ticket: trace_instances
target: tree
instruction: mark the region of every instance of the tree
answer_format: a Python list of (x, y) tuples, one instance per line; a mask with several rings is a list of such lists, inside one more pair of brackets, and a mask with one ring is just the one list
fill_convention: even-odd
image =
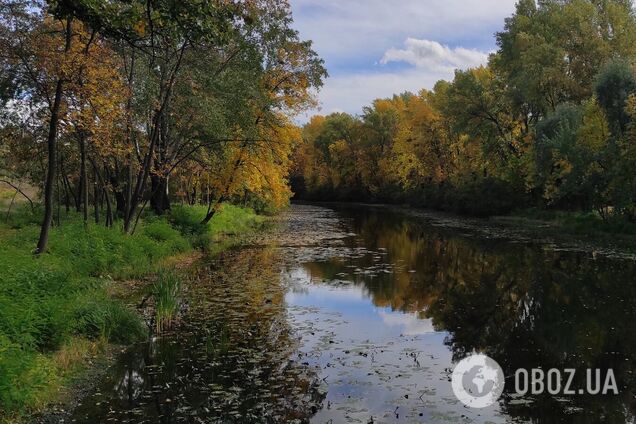
[[(170, 174), (180, 165), (207, 146), (240, 139), (246, 144), (255, 138), (243, 134), (256, 133), (264, 115), (276, 110), (299, 111), (311, 103), (311, 89), (319, 86), (326, 73), (321, 61), (313, 51), (310, 43), (299, 40), (297, 32), (291, 28), (290, 8), (286, 1), (266, 0), (246, 3), (218, 1), (211, 2), (187, 1), (176, 4), (171, 1), (146, 1), (99, 3), (79, 0), (53, 2), (57, 13), (71, 13), (102, 33), (120, 42), (123, 51), (128, 51), (131, 88), (141, 87), (141, 92), (132, 92), (138, 109), (129, 108), (131, 128), (135, 127), (148, 129), (130, 138), (138, 163), (129, 168), (129, 175), (136, 169), (136, 177), (129, 178), (124, 213), (125, 227), (127, 231), (143, 200), (147, 180), (151, 181), (151, 189), (147, 199), (156, 213), (160, 214), (170, 207), (168, 192)], [(199, 129), (224, 128), (225, 132), (210, 137), (208, 133), (188, 132), (192, 127), (189, 122), (179, 116), (180, 105), (188, 102), (181, 97), (185, 93), (195, 93), (195, 102), (209, 108), (214, 100), (216, 110), (239, 111), (239, 113), (197, 117)], [(143, 126), (135, 125), (134, 120), (149, 117)], [(200, 122), (198, 118), (211, 120), (211, 125)], [(189, 113), (200, 113), (198, 108)]]
[(633, 67), (629, 62), (623, 59), (615, 59), (607, 63), (602, 69), (597, 77), (594, 87), (596, 97), (600, 106), (604, 109), (613, 132), (615, 136), (620, 137), (624, 132), (630, 120), (626, 110), (627, 103), (630, 96), (636, 93), (636, 78)]
[(591, 0), (552, 0), (540, 1), (537, 6), (533, 0), (525, 0), (518, 3), (515, 14), (507, 19), (504, 30), (497, 35), (499, 50), (493, 58), (493, 66), (497, 72), (504, 76), (509, 90), (518, 110), (528, 114), (530, 119), (534, 122), (554, 111), (558, 105), (564, 102), (580, 103), (591, 96), (595, 78), (601, 66), (614, 56), (625, 58), (633, 56), (636, 51), (636, 22), (633, 17), (632, 1), (616, 0), (603, 1)]
[(36, 254), (46, 251), (53, 215), (54, 190), (57, 166), (57, 139), (61, 114), (64, 113), (65, 86), (72, 77), (73, 68), (72, 39), (72, 17), (62, 16), (56, 20), (43, 18), (43, 5), (35, 1), (10, 0), (0, 3), (0, 14), (3, 18), (0, 33), (0, 47), (4, 63), (3, 67), (12, 69), (21, 91), (31, 98), (33, 102), (46, 104), (46, 119), (48, 123), (46, 133), (47, 155), (48, 159), (44, 187), (44, 214)]

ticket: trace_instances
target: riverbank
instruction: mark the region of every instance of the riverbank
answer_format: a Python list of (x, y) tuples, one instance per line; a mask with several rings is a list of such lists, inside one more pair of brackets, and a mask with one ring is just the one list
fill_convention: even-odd
[(204, 211), (198, 208), (176, 207), (167, 218), (148, 217), (141, 221), (134, 235), (126, 235), (117, 228), (108, 229), (94, 224), (85, 225), (76, 214), (63, 215), (60, 224), (52, 230), (50, 250), (39, 258), (32, 254), (33, 244), (37, 237), (38, 216), (24, 211), (11, 217), (11, 221), (0, 224), (0, 410), (0, 422), (19, 422), (22, 418), (53, 404), (71, 400), (74, 386), (102, 364), (108, 363), (108, 358), (124, 346), (146, 339), (151, 330), (136, 310), (128, 305), (126, 299), (133, 289), (150, 284), (160, 270), (167, 267), (173, 268), (176, 254), (187, 261), (190, 252), (200, 249), (218, 250), (228, 245), (234, 236), (249, 233), (265, 220), (247, 209), (225, 205), (208, 226), (198, 225)]
[(537, 214), (533, 211), (523, 211), (516, 214), (486, 218), (479, 218), (403, 205), (380, 204), (353, 202), (295, 202), (299, 204), (312, 204), (342, 208), (357, 208), (361, 207), (376, 208), (391, 211), (420, 219), (431, 226), (459, 231), (478, 238), (503, 239), (521, 243), (539, 244), (552, 249), (587, 253), (596, 256), (636, 260), (636, 226), (623, 228), (607, 223), (603, 223), (600, 218), (572, 213)]
[[(636, 262), (594, 256), (586, 252), (562, 251), (517, 238), (483, 237), (465, 221), (457, 219), (453, 228), (441, 223), (452, 218), (433, 215), (430, 220), (381, 207), (295, 205), (275, 218), (276, 225), (249, 238), (241, 247), (213, 257), (205, 255), (187, 269), (192, 279), (185, 296), (189, 305), (178, 328), (146, 343), (135, 344), (110, 367), (65, 422), (221, 422), (225, 423), (290, 422), (490, 422), (494, 423), (529, 422), (545, 418), (554, 422), (598, 422), (623, 423), (632, 418), (634, 343), (632, 327), (636, 291), (632, 282)], [(454, 396), (449, 379), (456, 362), (475, 350), (485, 353), (501, 364), (507, 376), (519, 369), (573, 369), (582, 377), (590, 363), (615, 370), (621, 396), (519, 396), (510, 384), (500, 402), (483, 410), (466, 409)], [(575, 380), (575, 387), (585, 387), (582, 379)]]

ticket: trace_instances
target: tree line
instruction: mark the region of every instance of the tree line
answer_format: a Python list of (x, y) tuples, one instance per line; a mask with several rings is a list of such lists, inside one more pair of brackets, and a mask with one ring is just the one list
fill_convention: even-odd
[(303, 143), (294, 151), (293, 187), (300, 197), (316, 199), (348, 199), (399, 202), (478, 215), (502, 214), (524, 207), (592, 212), (606, 219), (636, 220), (636, 18), (631, 0), (520, 0), (513, 15), (506, 20), (504, 29), (496, 35), (498, 49), (490, 55), (487, 65), (472, 69), (456, 71), (453, 81), (439, 81), (433, 89), (376, 100), (358, 116), (342, 113), (314, 117), (303, 127)]
[(49, 231), (63, 209), (81, 212), (86, 223), (91, 219), (110, 227), (118, 219), (126, 232), (132, 232), (144, 210), (163, 214), (174, 200), (209, 205), (205, 221), (212, 219), (222, 201), (237, 200), (260, 206), (279, 206), (285, 204), (291, 194), (286, 180), (293, 143), (300, 138), (299, 130), (292, 122), (292, 116), (316, 104), (312, 94), (327, 75), (321, 59), (293, 28), (290, 6), (286, 0), (118, 0), (99, 2), (88, 0), (0, 0), (0, 171), (14, 180), (28, 180), (42, 188), (44, 211), (37, 252), (46, 251)]

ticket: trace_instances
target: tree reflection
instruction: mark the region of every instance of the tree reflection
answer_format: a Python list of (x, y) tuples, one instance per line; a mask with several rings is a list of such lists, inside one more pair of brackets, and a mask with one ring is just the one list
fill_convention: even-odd
[[(574, 386), (584, 388), (585, 368), (613, 369), (621, 392), (619, 396), (574, 396), (566, 398), (547, 395), (525, 398), (522, 403), (512, 395), (514, 379), (508, 379), (503, 407), (512, 417), (539, 422), (624, 422), (634, 419), (636, 384), (633, 373), (636, 356), (636, 335), (632, 327), (636, 319), (636, 286), (633, 281), (636, 270), (634, 262), (597, 258), (585, 254), (547, 250), (535, 245), (524, 245), (498, 240), (478, 240), (428, 226), (403, 216), (356, 209), (349, 217), (359, 237), (351, 241), (350, 247), (365, 246), (370, 252), (363, 257), (339, 258), (324, 262), (307, 264), (306, 268), (316, 278), (331, 279), (346, 278), (364, 287), (375, 305), (431, 318), (437, 330), (449, 332), (447, 342), (456, 361), (475, 351), (484, 352), (498, 361), (509, 377), (519, 368), (574, 368), (578, 370)], [(355, 273), (356, 269), (376, 269), (378, 249), (387, 249), (383, 261), (393, 264), (393, 273)]]
[(193, 276), (188, 295), (190, 302), (185, 325), (173, 334), (131, 350), (123, 356), (94, 396), (95, 402), (88, 402), (76, 411), (75, 418), (81, 422), (115, 420), (119, 422), (241, 422), (286, 422), (294, 419), (307, 420), (316, 410), (324, 395), (317, 391), (316, 373), (292, 359), (298, 343), (291, 334), (284, 303), (284, 290), (280, 281), (280, 260), (273, 249), (246, 249), (223, 254), (213, 261), (200, 265)]

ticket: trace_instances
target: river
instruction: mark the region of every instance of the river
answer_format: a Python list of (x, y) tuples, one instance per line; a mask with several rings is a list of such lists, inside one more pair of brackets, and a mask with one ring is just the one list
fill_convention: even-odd
[[(528, 422), (617, 423), (634, 422), (636, 383), (633, 372), (636, 355), (636, 267), (635, 262), (502, 237), (483, 237), (442, 226), (383, 207), (294, 205), (267, 234), (244, 246), (201, 261), (191, 270), (186, 298), (187, 308), (183, 322), (176, 331), (128, 349), (72, 414), (74, 422), (195, 423), (306, 422), (319, 423), (497, 423)], [(613, 371), (621, 393), (617, 395), (518, 395), (511, 378), (518, 368), (577, 369), (577, 380), (590, 367)], [(454, 364), (473, 352), (483, 352), (499, 362), (506, 376), (506, 388), (499, 402), (485, 409), (468, 409), (454, 396), (450, 381)]]

